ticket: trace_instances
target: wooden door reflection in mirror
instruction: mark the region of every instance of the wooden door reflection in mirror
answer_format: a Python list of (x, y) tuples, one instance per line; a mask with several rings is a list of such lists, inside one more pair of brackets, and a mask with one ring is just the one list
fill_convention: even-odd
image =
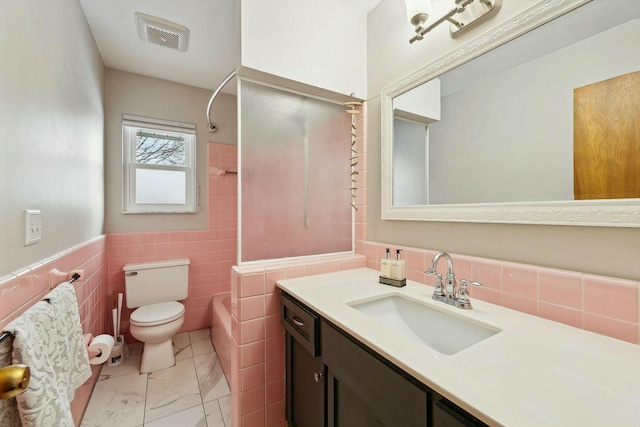
[(640, 197), (640, 72), (635, 72), (574, 89), (574, 191), (576, 200), (592, 199), (635, 198)]

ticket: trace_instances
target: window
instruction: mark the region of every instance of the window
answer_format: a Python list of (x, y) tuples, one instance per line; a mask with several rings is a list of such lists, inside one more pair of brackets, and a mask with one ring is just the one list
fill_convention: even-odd
[(195, 125), (124, 115), (123, 120), (123, 174), (123, 213), (196, 213), (196, 193), (195, 154), (196, 150)]

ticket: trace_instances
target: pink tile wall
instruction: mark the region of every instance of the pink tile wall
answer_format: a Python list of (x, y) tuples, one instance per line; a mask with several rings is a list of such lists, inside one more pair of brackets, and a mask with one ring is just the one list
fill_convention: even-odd
[[(209, 308), (212, 295), (231, 290), (231, 268), (235, 264), (237, 245), (237, 174), (219, 174), (218, 171), (237, 171), (237, 147), (233, 145), (208, 143), (208, 230), (135, 233), (116, 233), (108, 235), (108, 284), (106, 305), (110, 307), (112, 292), (125, 294), (123, 266), (127, 264), (181, 258), (189, 258), (191, 262), (189, 270), (189, 297), (184, 301), (185, 309), (185, 323), (180, 331), (189, 331), (209, 327)], [(122, 319), (122, 326), (128, 342), (136, 341), (128, 332), (130, 310), (125, 308)]]
[(284, 330), (280, 323), (280, 295), (276, 287), (276, 281), (280, 280), (365, 267), (365, 258), (361, 255), (348, 254), (340, 256), (331, 256), (295, 262), (283, 263), (275, 262), (267, 264), (250, 266), (235, 266), (232, 276), (232, 295), (231, 304), (233, 341), (231, 378), (229, 378), (232, 391), (232, 422), (234, 427), (242, 426), (251, 427), (286, 427), (284, 407), (285, 389), (284, 373), (285, 353)]
[[(36, 302), (40, 300), (49, 292), (50, 286), (49, 272), (54, 268), (62, 272), (68, 272), (72, 270), (84, 270), (84, 279), (74, 282), (83, 332), (97, 335), (106, 331), (107, 315), (104, 302), (106, 294), (106, 236), (100, 236), (92, 240), (72, 248), (34, 265), (0, 278), (0, 330)], [(92, 366), (93, 375), (87, 382), (76, 391), (72, 407), (72, 411), (75, 424), (79, 425), (82, 416), (90, 398), (93, 387), (98, 376), (99, 366)], [(52, 280), (54, 286), (61, 280)]]
[[(454, 271), (458, 279), (464, 278), (481, 282), (483, 287), (469, 289), (471, 299), (475, 298), (523, 312), (633, 343), (640, 344), (640, 283), (635, 281), (590, 275), (569, 271), (552, 269), (538, 266), (451, 254), (454, 262)], [(436, 251), (369, 242), (363, 242), (367, 268), (378, 269), (386, 247), (403, 249), (407, 265), (407, 278), (433, 286), (435, 279), (424, 274)], [(441, 260), (438, 267), (438, 272), (446, 273), (446, 263)]]
[[(84, 270), (84, 279), (74, 282), (79, 308), (83, 332), (96, 335), (102, 333), (106, 326), (106, 311), (101, 303), (105, 295), (106, 269), (106, 236), (100, 236), (90, 241), (72, 248), (34, 265), (0, 278), (0, 329), (24, 312), (29, 307), (43, 298), (50, 288), (49, 272), (54, 268), (62, 272), (68, 272), (72, 270)], [(53, 280), (54, 285), (61, 280)]]

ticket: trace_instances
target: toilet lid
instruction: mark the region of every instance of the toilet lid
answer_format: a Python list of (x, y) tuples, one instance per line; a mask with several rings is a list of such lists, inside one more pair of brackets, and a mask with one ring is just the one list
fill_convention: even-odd
[(183, 315), (185, 310), (183, 304), (176, 301), (167, 302), (147, 305), (139, 307), (135, 311), (131, 313), (130, 320), (133, 324), (151, 326), (157, 324), (167, 323), (176, 319)]

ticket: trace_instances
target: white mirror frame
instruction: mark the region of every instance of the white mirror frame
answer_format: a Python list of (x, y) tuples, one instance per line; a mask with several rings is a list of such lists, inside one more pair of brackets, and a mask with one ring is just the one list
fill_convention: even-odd
[(381, 93), (381, 203), (381, 218), (385, 220), (502, 223), (632, 227), (640, 227), (640, 199), (583, 200), (577, 201), (514, 203), (452, 204), (434, 205), (392, 206), (393, 128), (393, 98), (507, 42), (592, 0), (542, 0), (536, 5), (465, 44), (448, 54), (383, 89)]

